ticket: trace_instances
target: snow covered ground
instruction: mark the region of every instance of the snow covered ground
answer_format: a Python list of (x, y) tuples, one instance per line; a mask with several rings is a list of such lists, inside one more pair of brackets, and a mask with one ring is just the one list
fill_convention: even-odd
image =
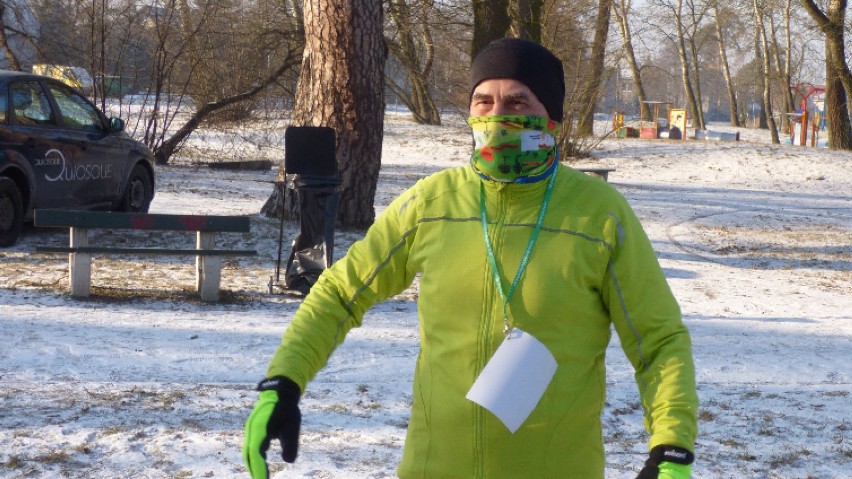
[[(191, 259), (96, 259), (93, 268), (94, 297), (74, 300), (67, 293), (67, 262), (59, 255), (33, 255), (36, 244), (66, 245), (68, 232), (30, 229), (19, 244), (0, 253), (0, 478), (166, 478), (245, 477), (240, 454), (243, 422), (257, 397), (253, 390), (301, 298), (267, 290), (277, 254), (278, 223), (257, 214), (272, 188), (276, 172), (226, 171), (198, 166), (161, 167), (153, 212), (251, 215), (253, 232), (226, 240), (233, 246), (256, 248), (260, 256), (228, 261), (222, 277), (223, 301), (203, 304), (194, 296)], [(616, 167), (609, 180), (631, 201), (650, 235), (693, 337), (701, 404), (695, 478), (852, 479), (852, 153), (769, 144), (767, 132), (742, 129), (740, 142), (608, 139), (590, 157), (575, 164)], [(411, 398), (411, 378), (419, 341), (413, 289), (373, 309), (308, 389), (302, 403), (304, 422), (299, 460), (292, 466), (273, 459), (273, 478), (393, 478), (403, 443)], [(387, 122), (377, 210), (419, 177), (466, 161), (471, 139), (461, 121), (425, 128), (393, 116)], [(608, 479), (633, 479), (647, 453), (632, 371), (615, 340), (608, 353), (608, 401), (604, 416)], [(361, 233), (338, 232), (337, 258)], [(176, 245), (193, 238), (170, 233), (156, 241)], [(291, 240), (297, 228), (288, 222), (284, 237)], [(98, 233), (118, 241), (133, 235)], [(714, 130), (733, 132), (729, 126), (713, 125)]]

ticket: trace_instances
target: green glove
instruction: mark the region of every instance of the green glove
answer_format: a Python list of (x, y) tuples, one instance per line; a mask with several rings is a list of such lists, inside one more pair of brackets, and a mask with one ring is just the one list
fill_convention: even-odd
[(266, 460), (266, 453), (272, 439), (278, 439), (281, 443), (283, 460), (290, 463), (295, 461), (298, 450), (298, 440), (301, 421), (301, 414), (297, 404), (301, 394), (300, 387), (287, 377), (275, 377), (261, 381), (257, 388), (260, 393), (258, 401), (245, 423), (244, 443), (242, 452), (244, 462), (253, 479), (267, 479), (269, 475)]
[(658, 467), (659, 471), (657, 479), (690, 479), (692, 465), (685, 465), (668, 462), (661, 462)]

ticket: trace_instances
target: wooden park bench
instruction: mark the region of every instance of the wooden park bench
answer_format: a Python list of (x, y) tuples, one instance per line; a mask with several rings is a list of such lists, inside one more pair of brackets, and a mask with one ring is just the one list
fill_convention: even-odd
[[(222, 258), (226, 256), (244, 256), (257, 254), (256, 250), (216, 249), (215, 238), (216, 233), (246, 233), (250, 231), (249, 217), (240, 216), (213, 216), (153, 214), (41, 209), (35, 211), (34, 225), (41, 227), (70, 227), (70, 247), (57, 247), (41, 246), (36, 248), (37, 253), (68, 253), (71, 295), (77, 297), (89, 297), (91, 289), (91, 255), (135, 255), (196, 256), (196, 285), (202, 301), (218, 301), (219, 295)], [(102, 246), (89, 245), (89, 229), (126, 230), (192, 231), (198, 233), (195, 248)]]
[(608, 181), (608, 174), (616, 170), (615, 168), (595, 167), (576, 167), (577, 170), (585, 173), (595, 175), (599, 177), (605, 181)]

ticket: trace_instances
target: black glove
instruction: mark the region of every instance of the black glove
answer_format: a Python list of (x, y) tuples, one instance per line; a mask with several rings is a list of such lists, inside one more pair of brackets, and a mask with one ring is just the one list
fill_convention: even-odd
[(652, 449), (646, 462), (644, 467), (640, 472), (636, 479), (689, 479), (691, 469), (691, 465), (694, 459), (693, 453), (680, 447), (664, 445), (659, 445)]
[(301, 422), (301, 415), (298, 405), (301, 393), (299, 386), (287, 377), (279, 376), (265, 379), (259, 383), (257, 389), (260, 393), (260, 398), (246, 422), (243, 450), (243, 458), (246, 466), (254, 479), (269, 477), (266, 462), (266, 453), (273, 438), (279, 439), (282, 447), (282, 460), (291, 463), (295, 461), (298, 450), (298, 440)]

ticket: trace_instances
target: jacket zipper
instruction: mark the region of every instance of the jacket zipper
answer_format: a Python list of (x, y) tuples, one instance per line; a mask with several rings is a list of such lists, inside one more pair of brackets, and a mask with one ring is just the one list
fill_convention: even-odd
[[(503, 325), (502, 307), (495, 308), (496, 288), (489, 270), (485, 272), (486, 283), (483, 300), (484, 306), (478, 334), (477, 368), (481, 372), (491, 355), (490, 344), (494, 329), (495, 313), (499, 316), (499, 323)], [(498, 189), (496, 196), (497, 198), (495, 211), (487, 212), (489, 221), (494, 223), (489, 226), (489, 235), (495, 239), (501, 239), (493, 243), (495, 257), (500, 258), (503, 244), (502, 233), (508, 208), (508, 189)], [(479, 479), (485, 478), (485, 429), (486, 409), (481, 407), (476, 407), (476, 413), (474, 417), (474, 478)], [(486, 260), (486, 268), (490, 267)]]

